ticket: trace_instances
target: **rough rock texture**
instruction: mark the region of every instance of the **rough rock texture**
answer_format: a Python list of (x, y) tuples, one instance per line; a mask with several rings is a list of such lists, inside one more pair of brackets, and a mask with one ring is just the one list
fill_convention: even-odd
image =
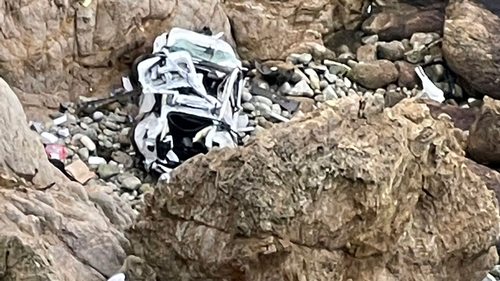
[(11, 86), (23, 103), (29, 116), (36, 112), (38, 108), (58, 108), (60, 100), (66, 100), (82, 95), (107, 95), (109, 82), (119, 78), (122, 63), (128, 63), (144, 50), (145, 45), (151, 45), (155, 36), (174, 26), (189, 28), (200, 28), (207, 25), (215, 32), (224, 31), (228, 40), (232, 43), (229, 21), (219, 1), (213, 0), (204, 1), (194, 0), (180, 2), (172, 0), (150, 0), (146, 1), (120, 0), (93, 1), (89, 7), (85, 8), (76, 1), (49, 0), (45, 1), (21, 1), (7, 0), (0, 2), (0, 74)]
[(493, 245), (499, 234), (498, 203), (483, 181), (466, 167), (464, 153), (454, 135), (451, 122), (433, 119), (425, 105), (406, 100), (380, 114), (367, 116), (368, 104), (360, 111), (360, 100), (349, 97), (336, 102), (326, 101), (332, 108), (314, 112), (263, 132), (243, 147), (210, 152), (193, 158), (174, 171), (170, 184), (160, 185), (148, 200), (148, 208), (130, 234), (135, 253), (146, 260), (155, 270), (160, 280), (455, 280), (480, 280), (498, 259)]
[[(500, 93), (497, 86), (500, 82), (500, 19), (496, 14), (472, 1), (451, 1), (446, 10), (446, 19), (444, 27), (443, 48), (443, 54), (448, 64), (454, 72), (461, 76), (472, 88), (482, 94), (488, 95), (494, 98), (500, 98)], [(485, 2), (494, 2), (492, 1), (482, 1)]]
[(389, 84), (396, 81), (399, 77), (399, 73), (397, 69), (393, 63), (387, 60), (379, 60), (371, 62), (361, 63), (356, 64), (348, 74), (349, 78), (367, 88), (371, 89), (375, 89), (380, 88)]
[(81, 185), (69, 181), (54, 167), (48, 162), (42, 146), (35, 133), (28, 128), (21, 104), (4, 80), (0, 80), (0, 141), (0, 279), (5, 281), (24, 280), (32, 280), (36, 275), (38, 280), (103, 280), (121, 267), (128, 243), (121, 230), (132, 222), (129, 209), (114, 205), (115, 216), (108, 219), (106, 215), (114, 212), (103, 210), (106, 205), (99, 202), (119, 200), (108, 195), (92, 196)]
[(419, 0), (415, 1), (405, 0), (383, 0), (381, 1), (375, 1), (378, 5), (374, 10), (371, 16), (363, 24), (363, 30), (369, 34), (378, 34), (381, 41), (386, 41), (399, 40), (410, 37), (414, 32), (437, 32), (442, 30), (444, 18), (444, 8), (446, 4), (447, 0)]
[(464, 130), (470, 130), (471, 126), (475, 122), (477, 117), (479, 113), (479, 109), (476, 107), (469, 108), (465, 108), (449, 105), (443, 103), (439, 103), (429, 99), (421, 101), (427, 104), (430, 110), (431, 114), (434, 118), (438, 118), (439, 115), (444, 114), (450, 116), (453, 122), (455, 127)]
[(239, 52), (243, 58), (276, 59), (284, 59), (296, 45), (302, 43), (307, 33), (316, 33), (320, 35), (316, 40), (321, 43), (322, 34), (327, 36), (340, 29), (353, 29), (361, 23), (368, 1), (362, 0), (324, 0), (304, 1), (294, 0), (290, 1), (252, 0), (239, 1), (233, 0), (228, 0), (223, 3), (231, 22)]
[(500, 164), (500, 146), (498, 142), (500, 135), (500, 101), (485, 97), (480, 113), (471, 127), (468, 140), (467, 151), (470, 154), (471, 158), (480, 163), (485, 164)]

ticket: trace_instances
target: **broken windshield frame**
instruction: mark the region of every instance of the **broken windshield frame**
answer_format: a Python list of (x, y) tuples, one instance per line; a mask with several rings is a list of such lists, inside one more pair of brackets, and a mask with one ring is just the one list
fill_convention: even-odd
[(170, 52), (183, 51), (187, 51), (193, 58), (214, 63), (221, 65), (225, 65), (228, 61), (232, 65), (238, 65), (238, 61), (235, 56), (229, 53), (220, 50), (194, 44), (188, 40), (184, 39), (178, 39), (173, 45), (168, 48)]

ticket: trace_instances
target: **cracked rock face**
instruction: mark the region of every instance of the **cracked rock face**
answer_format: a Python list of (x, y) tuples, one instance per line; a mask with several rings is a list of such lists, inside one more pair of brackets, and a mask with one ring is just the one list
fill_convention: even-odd
[(140, 220), (129, 232), (134, 252), (154, 268), (160, 280), (467, 280), (481, 280), (498, 259), (493, 245), (499, 235), (498, 205), (494, 192), (489, 190), (480, 177), (467, 168), (464, 153), (449, 120), (432, 118), (426, 104), (405, 100), (381, 113), (376, 102), (367, 103), (361, 108), (359, 99), (349, 97), (335, 101), (327, 101), (325, 108), (264, 131), (243, 147), (214, 151), (195, 157), (174, 171), (170, 184), (159, 185), (150, 197)]
[(222, 31), (227, 35), (226, 40), (232, 43), (229, 21), (219, 2), (214, 0), (206, 1), (195, 0), (178, 2), (173, 0), (151, 0), (145, 1), (119, 0), (93, 1), (86, 9), (76, 1), (63, 0), (33, 1), (16, 1), (8, 0), (0, 2), (0, 74), (11, 86), (26, 108), (28, 116), (43, 116), (39, 111), (46, 108), (57, 109), (60, 101), (74, 99), (80, 95), (94, 95), (107, 96), (110, 82), (120, 78), (120, 71), (126, 69), (125, 64), (130, 62), (138, 55), (145, 51), (146, 45), (151, 46), (154, 37), (174, 26), (192, 29), (201, 28), (207, 24), (216, 33)]
[(497, 1), (483, 0), (479, 1), (451, 1), (447, 7), (446, 12), (446, 20), (444, 26), (443, 49), (443, 53), (450, 68), (470, 85), (472, 89), (484, 95), (487, 95), (496, 99), (500, 98), (498, 90), (498, 84), (500, 81), (500, 49), (498, 42), (500, 42), (500, 7)]
[(48, 162), (42, 145), (35, 133), (28, 128), (21, 104), (16, 96), (4, 80), (0, 80), (0, 152), (0, 280), (27, 280), (37, 275), (38, 280), (52, 281), (61, 280), (103, 280), (119, 269), (126, 256), (125, 251), (130, 244), (121, 231), (132, 222), (131, 211), (120, 204), (118, 198), (106, 193), (98, 186), (91, 187), (87, 190), (80, 185), (69, 181), (54, 167)]

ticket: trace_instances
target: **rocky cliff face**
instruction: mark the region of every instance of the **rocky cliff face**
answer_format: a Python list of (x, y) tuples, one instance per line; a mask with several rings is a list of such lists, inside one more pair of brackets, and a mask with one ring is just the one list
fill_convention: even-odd
[(89, 7), (84, 7), (76, 1), (34, 1), (22, 2), (9, 0), (0, 2), (0, 74), (12, 87), (27, 109), (29, 115), (36, 113), (37, 109), (57, 108), (60, 101), (73, 99), (81, 95), (107, 95), (110, 82), (120, 78), (120, 70), (124, 69), (123, 63), (128, 63), (146, 48), (145, 43), (150, 46), (155, 36), (174, 26), (189, 28), (201, 28), (206, 25), (212, 28), (215, 32), (224, 31), (228, 40), (232, 42), (229, 22), (219, 1), (183, 1), (181, 5), (176, 1), (167, 0), (135, 1), (92, 1)]
[(4, 80), (0, 79), (0, 151), (0, 279), (8, 281), (12, 280), (26, 280), (37, 276), (37, 280), (103, 280), (118, 269), (126, 256), (125, 251), (130, 244), (122, 233), (123, 229), (132, 222), (130, 207), (120, 204), (117, 197), (107, 193), (104, 188), (96, 186), (86, 189), (80, 185), (69, 181), (49, 163), (37, 136), (28, 128), (21, 104)]
[(213, 151), (205, 156), (197, 156), (174, 172), (171, 183), (159, 185), (147, 202), (147, 208), (141, 219), (130, 232), (134, 252), (144, 257), (155, 270), (161, 280), (349, 280), (480, 280), (497, 260), (494, 244), (499, 234), (498, 204), (482, 179), (467, 168), (461, 143), (457, 137), (462, 133), (452, 127), (446, 115), (433, 120), (427, 106), (407, 100), (382, 113), (376, 103), (361, 102), (366, 106), (360, 109), (360, 100), (348, 97), (335, 102), (327, 102), (328, 108), (263, 132), (242, 148)]

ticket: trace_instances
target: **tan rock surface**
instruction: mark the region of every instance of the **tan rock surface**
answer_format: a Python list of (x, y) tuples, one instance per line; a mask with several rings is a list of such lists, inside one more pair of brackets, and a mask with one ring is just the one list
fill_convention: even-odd
[(374, 110), (365, 107), (361, 113), (359, 99), (345, 98), (337, 102), (327, 101), (331, 108), (315, 112), (263, 132), (244, 147), (215, 151), (195, 157), (175, 170), (170, 184), (159, 185), (153, 196), (148, 198), (148, 206), (142, 218), (129, 233), (136, 254), (144, 258), (155, 270), (161, 280), (420, 280), (481, 280), (498, 259), (494, 246), (499, 234), (498, 204), (493, 193), (479, 177), (467, 168), (464, 155), (450, 122), (432, 118), (426, 105), (405, 100), (380, 114), (366, 114)]
[[(451, 1), (446, 10), (446, 19), (444, 27), (443, 48), (443, 54), (448, 64), (453, 71), (459, 75), (475, 90), (482, 94), (488, 95), (496, 99), (500, 98), (500, 93), (497, 88), (500, 81), (500, 18), (494, 13), (473, 1)], [(497, 2), (484, 0), (479, 2)]]
[(500, 101), (485, 97), (481, 110), (472, 126), (471, 126), (467, 144), (467, 152), (470, 154), (471, 158), (480, 163), (485, 164), (500, 164), (500, 146), (498, 143), (500, 136)]
[(125, 69), (124, 63), (130, 63), (135, 56), (143, 52), (146, 46), (150, 46), (156, 36), (174, 26), (189, 28), (201, 28), (207, 24), (215, 32), (224, 31), (229, 42), (233, 43), (229, 22), (219, 2), (215, 0), (206, 1), (194, 0), (178, 2), (173, 0), (151, 0), (145, 1), (119, 0), (93, 1), (89, 7), (85, 8), (76, 1), (18, 1), (8, 0), (0, 2), (0, 74), (11, 86), (26, 107), (28, 116), (32, 117), (41, 108), (57, 108), (60, 100), (66, 100), (82, 95), (107, 95), (110, 81), (119, 81), (120, 71)]
[[(231, 22), (239, 52), (244, 58), (277, 59), (286, 57), (287, 50), (307, 39), (307, 33), (313, 32), (326, 36), (340, 29), (353, 29), (361, 23), (363, 12), (367, 5), (367, 1), (361, 0), (351, 0), (343, 1), (335, 0), (293, 1), (249, 0), (240, 1), (228, 0), (223, 4)], [(316, 40), (321, 41), (321, 36)]]
[(36, 276), (40, 280), (93, 280), (103, 280), (120, 268), (125, 256), (125, 250), (130, 245), (122, 233), (123, 228), (132, 222), (130, 209), (120, 205), (119, 199), (110, 195), (99, 194), (99, 188), (95, 186), (94, 191), (88, 191), (80, 185), (69, 181), (54, 167), (49, 163), (37, 135), (28, 128), (21, 104), (4, 80), (0, 80), (0, 151), (0, 279), (5, 281), (29, 280)]

